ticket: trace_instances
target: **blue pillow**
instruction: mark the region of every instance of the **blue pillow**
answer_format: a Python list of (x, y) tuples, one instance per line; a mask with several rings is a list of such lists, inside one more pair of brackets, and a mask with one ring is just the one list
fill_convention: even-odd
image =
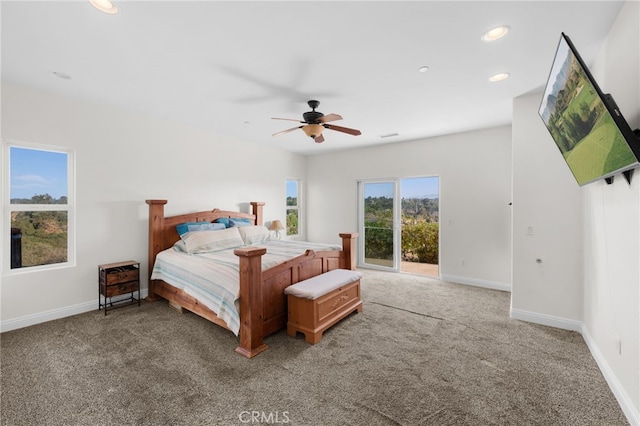
[(244, 226), (251, 226), (252, 224), (251, 220), (242, 218), (232, 218), (234, 219), (229, 219), (231, 226), (239, 227)]
[(176, 225), (176, 230), (180, 236), (190, 231), (188, 230), (189, 225), (201, 225), (211, 223), (207, 221), (203, 221), (201, 222), (189, 222)]
[(200, 231), (211, 230), (215, 230), (226, 229), (225, 225), (221, 223), (212, 223), (206, 222), (208, 223), (198, 224), (192, 224), (188, 225), (188, 231), (191, 232)]
[(231, 226), (229, 218), (218, 218), (213, 222), (220, 223), (224, 224), (226, 228), (227, 228)]

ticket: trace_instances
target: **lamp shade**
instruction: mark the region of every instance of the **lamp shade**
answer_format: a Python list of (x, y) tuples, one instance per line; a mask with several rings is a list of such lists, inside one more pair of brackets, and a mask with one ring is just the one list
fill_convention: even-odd
[(280, 231), (284, 229), (284, 228), (280, 220), (273, 220), (270, 225), (269, 230), (276, 231)]
[(305, 133), (308, 136), (314, 138), (318, 136), (323, 132), (324, 128), (322, 125), (318, 124), (308, 124), (304, 126), (303, 125), (302, 129)]

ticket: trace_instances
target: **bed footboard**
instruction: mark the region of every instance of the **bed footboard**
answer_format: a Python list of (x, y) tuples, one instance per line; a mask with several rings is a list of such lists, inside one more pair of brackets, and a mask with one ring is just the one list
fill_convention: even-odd
[(308, 250), (303, 254), (266, 270), (261, 271), (261, 257), (266, 253), (266, 249), (249, 247), (234, 250), (235, 255), (239, 256), (240, 274), (240, 342), (235, 351), (246, 357), (250, 358), (267, 349), (263, 338), (287, 326), (287, 301), (284, 289), (293, 284), (337, 268), (355, 270), (355, 247), (358, 233), (340, 234), (342, 241), (342, 251), (318, 251)]
[(239, 344), (235, 351), (248, 358), (252, 357), (267, 349), (263, 341), (263, 327), (262, 327), (264, 299), (262, 293), (261, 262), (261, 258), (266, 252), (266, 248), (245, 248), (233, 250), (239, 258), (240, 317)]

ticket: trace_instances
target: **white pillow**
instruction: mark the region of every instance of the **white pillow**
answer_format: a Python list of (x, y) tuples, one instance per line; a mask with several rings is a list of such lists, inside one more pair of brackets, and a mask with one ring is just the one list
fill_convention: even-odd
[(175, 242), (173, 246), (173, 249), (179, 252), (187, 253), (186, 245), (185, 244), (184, 240), (181, 239)]
[(245, 244), (248, 245), (256, 244), (264, 242), (270, 240), (270, 232), (265, 226), (261, 225), (252, 225), (250, 226), (243, 226), (237, 228)]
[(189, 232), (181, 237), (185, 244), (186, 251), (190, 254), (203, 253), (228, 249), (240, 247), (244, 245), (243, 240), (238, 231), (239, 228), (234, 227), (221, 230), (207, 231)]

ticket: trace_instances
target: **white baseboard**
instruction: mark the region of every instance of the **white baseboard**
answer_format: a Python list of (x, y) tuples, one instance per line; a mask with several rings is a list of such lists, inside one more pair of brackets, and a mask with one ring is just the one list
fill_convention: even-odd
[(584, 326), (581, 333), (587, 345), (599, 368), (627, 419), (632, 426), (640, 426), (640, 412), (634, 406), (632, 400), (626, 392), (615, 375), (593, 339), (587, 329)]
[(496, 290), (511, 292), (511, 284), (485, 280), (460, 276), (445, 274), (441, 274), (441, 280), (454, 283), (463, 284)]
[(74, 305), (73, 305), (34, 314), (24, 316), (13, 319), (2, 321), (0, 324), (0, 332), (4, 332), (26, 327), (82, 313), (97, 309), (97, 300)]
[[(5, 332), (22, 328), (46, 322), (71, 316), (95, 310), (97, 310), (98, 302), (97, 300), (82, 303), (24, 316), (13, 319), (2, 321), (0, 321), (0, 332)], [(141, 289), (141, 300), (147, 297), (148, 293), (147, 289)]]
[(582, 322), (565, 318), (552, 316), (533, 312), (510, 308), (510, 317), (514, 319), (520, 320), (533, 323), (578, 332), (582, 333)]

